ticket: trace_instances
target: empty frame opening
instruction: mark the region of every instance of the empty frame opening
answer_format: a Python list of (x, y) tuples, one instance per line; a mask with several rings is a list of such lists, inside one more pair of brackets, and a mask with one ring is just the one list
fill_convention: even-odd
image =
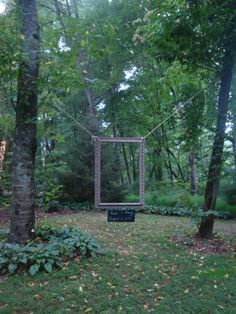
[(126, 207), (142, 207), (144, 204), (144, 140), (139, 138), (134, 139), (132, 138), (96, 138), (95, 161), (95, 206), (99, 208)]
[(140, 203), (140, 193), (139, 188), (140, 178), (139, 173), (140, 151), (140, 145), (137, 143), (101, 143), (101, 203), (124, 203), (131, 202)]

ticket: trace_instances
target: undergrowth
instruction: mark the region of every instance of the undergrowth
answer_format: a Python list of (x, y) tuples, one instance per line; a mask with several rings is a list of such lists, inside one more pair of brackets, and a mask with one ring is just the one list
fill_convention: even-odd
[(37, 234), (37, 238), (24, 246), (4, 242), (0, 242), (0, 271), (3, 273), (14, 273), (18, 271), (28, 271), (33, 277), (40, 269), (49, 273), (56, 268), (62, 268), (65, 261), (79, 257), (95, 257), (102, 252), (92, 237), (85, 234), (79, 229), (55, 227), (47, 224), (42, 224), (39, 228)]
[[(194, 210), (202, 208), (204, 201), (203, 195), (192, 195), (187, 191), (181, 191), (173, 189), (173, 190), (169, 189), (168, 191), (164, 190), (148, 192), (145, 193), (145, 201), (146, 205), (151, 206), (155, 205), (158, 206), (162, 206), (172, 208), (170, 207), (177, 208), (190, 208)], [(216, 211), (228, 213), (236, 216), (236, 205), (229, 204), (223, 196), (219, 195), (217, 199), (216, 207)], [(125, 201), (130, 203), (138, 201), (138, 195), (130, 194), (126, 196)]]

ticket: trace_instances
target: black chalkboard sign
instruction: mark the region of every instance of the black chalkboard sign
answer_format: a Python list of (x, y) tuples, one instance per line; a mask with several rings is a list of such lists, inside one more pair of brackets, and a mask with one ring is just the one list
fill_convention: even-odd
[(110, 209), (109, 211), (108, 209), (108, 213), (107, 220), (109, 222), (134, 222), (135, 220), (135, 210), (122, 210)]

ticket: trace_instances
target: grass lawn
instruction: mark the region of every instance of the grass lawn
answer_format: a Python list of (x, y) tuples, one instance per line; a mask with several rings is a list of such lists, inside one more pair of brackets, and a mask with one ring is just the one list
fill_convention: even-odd
[[(89, 212), (51, 218), (50, 220), (57, 224), (78, 226), (83, 230), (94, 235), (106, 251), (104, 255), (94, 261), (84, 260), (69, 263), (65, 269), (56, 271), (50, 274), (40, 273), (33, 277), (21, 274), (14, 276), (0, 277), (0, 314), (51, 313), (148, 313), (216, 313), (236, 313), (236, 262), (234, 253), (208, 255), (201, 253), (192, 253), (189, 247), (169, 241), (170, 236), (177, 236), (190, 229), (189, 219), (182, 218), (137, 214), (135, 223), (107, 223), (105, 213)], [(235, 242), (236, 226), (235, 220), (228, 222), (217, 222), (216, 227), (217, 231), (225, 232), (227, 238)]]

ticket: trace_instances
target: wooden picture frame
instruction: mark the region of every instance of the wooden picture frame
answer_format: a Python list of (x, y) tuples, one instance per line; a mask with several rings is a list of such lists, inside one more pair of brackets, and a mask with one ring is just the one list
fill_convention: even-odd
[[(105, 209), (108, 208), (139, 208), (145, 205), (145, 174), (144, 158), (145, 150), (145, 142), (144, 138), (140, 138), (118, 137), (95, 137), (95, 208)], [(131, 144), (135, 143), (139, 144), (140, 149), (139, 168), (139, 197), (140, 199), (138, 203), (102, 203), (101, 200), (101, 143), (120, 143)]]

